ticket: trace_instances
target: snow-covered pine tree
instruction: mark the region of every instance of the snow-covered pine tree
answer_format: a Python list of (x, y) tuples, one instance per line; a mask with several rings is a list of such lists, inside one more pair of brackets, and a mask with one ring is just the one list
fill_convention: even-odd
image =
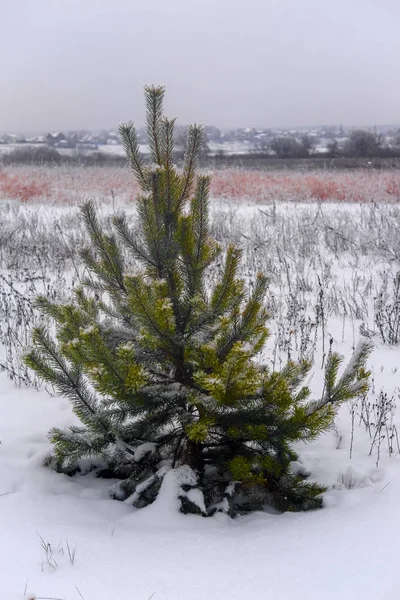
[[(314, 439), (332, 423), (336, 406), (366, 390), (368, 374), (364, 369), (369, 346), (361, 344), (340, 379), (337, 374), (342, 359), (335, 352), (329, 355), (322, 398), (311, 402), (304, 381), (310, 369), (310, 363), (291, 363), (279, 373), (253, 361), (267, 340), (267, 314), (262, 302), (267, 289), (267, 277), (259, 274), (250, 292), (237, 274), (242, 251), (230, 245), (223, 251), (209, 234), (209, 177), (196, 175), (196, 163), (202, 139), (202, 127), (189, 126), (185, 162), (181, 170), (174, 166), (174, 121), (163, 117), (163, 87), (146, 87), (145, 92), (151, 165), (144, 162), (140, 154), (135, 129), (131, 123), (120, 126), (120, 133), (132, 170), (142, 190), (136, 201), (139, 232), (134, 234), (125, 216), (113, 217), (114, 233), (108, 234), (100, 228), (93, 203), (86, 203), (81, 210), (90, 242), (80, 255), (91, 275), (76, 291), (69, 305), (54, 304), (44, 297), (38, 299), (39, 308), (55, 323), (56, 338), (44, 326), (34, 330), (32, 348), (26, 356), (26, 363), (60, 394), (69, 398), (82, 425), (49, 432), (56, 451), (52, 463), (58, 470), (72, 474), (81, 468), (83, 458), (89, 459), (100, 476), (120, 478), (112, 493), (117, 499), (128, 499), (139, 508), (154, 501), (166, 473), (175, 470), (181, 510), (209, 515), (222, 510), (232, 515), (273, 505), (280, 510), (301, 510), (320, 507), (323, 488), (290, 471), (296, 455), (291, 444)], [(211, 264), (222, 264), (215, 284), (206, 283)], [(128, 254), (143, 268), (135, 274), (127, 267)]]

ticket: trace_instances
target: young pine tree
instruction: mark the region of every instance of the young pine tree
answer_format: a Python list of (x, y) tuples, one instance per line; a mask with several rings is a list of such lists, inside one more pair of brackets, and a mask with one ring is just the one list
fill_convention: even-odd
[[(25, 362), (60, 394), (68, 397), (81, 424), (65, 430), (55, 429), (49, 432), (56, 451), (51, 463), (59, 470), (71, 474), (80, 469), (84, 457), (100, 475), (120, 478), (112, 493), (117, 499), (128, 499), (138, 508), (154, 501), (166, 472), (175, 473), (182, 510), (208, 515), (220, 510), (232, 515), (273, 505), (280, 510), (303, 510), (321, 506), (321, 487), (291, 472), (291, 464), (296, 458), (292, 443), (311, 440), (331, 425), (337, 405), (365, 391), (368, 374), (363, 370), (369, 347), (361, 344), (341, 378), (337, 378), (341, 358), (332, 352), (327, 361), (323, 398), (310, 402), (308, 388), (302, 385), (311, 367), (307, 362), (290, 363), (279, 373), (253, 361), (268, 339), (267, 316), (263, 303), (268, 280), (260, 273), (250, 293), (237, 274), (242, 251), (230, 245), (223, 251), (209, 234), (209, 177), (196, 175), (196, 164), (203, 134), (200, 126), (189, 126), (184, 166), (179, 171), (174, 165), (174, 121), (163, 117), (163, 87), (148, 87), (145, 91), (151, 164), (145, 163), (139, 153), (134, 124), (121, 125), (120, 132), (130, 165), (142, 191), (136, 201), (139, 232), (134, 234), (124, 216), (113, 217), (114, 234), (106, 234), (99, 225), (92, 202), (81, 208), (90, 243), (80, 254), (90, 275), (75, 292), (70, 304), (57, 305), (42, 297), (37, 300), (42, 311), (55, 325), (55, 338), (42, 326), (33, 331), (33, 344)], [(207, 276), (212, 265), (220, 265), (217, 282), (211, 285)], [(133, 274), (128, 255), (142, 268)]]

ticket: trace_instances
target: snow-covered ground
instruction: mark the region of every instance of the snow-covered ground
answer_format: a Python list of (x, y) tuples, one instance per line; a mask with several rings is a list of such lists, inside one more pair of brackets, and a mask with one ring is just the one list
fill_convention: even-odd
[[(316, 360), (311, 386), (316, 395), (322, 386), (322, 356), (332, 338), (334, 347), (348, 359), (361, 331), (368, 334), (375, 345), (370, 359), (372, 386), (365, 404), (341, 406), (335, 428), (310, 445), (297, 447), (300, 459), (314, 479), (327, 486), (322, 511), (297, 514), (257, 513), (232, 520), (221, 515), (206, 519), (178, 514), (167, 490), (147, 509), (138, 510), (108, 497), (111, 480), (98, 480), (89, 475), (70, 478), (43, 467), (43, 461), (52, 448), (46, 437), (51, 426), (68, 427), (74, 420), (68, 401), (29, 386), (16, 386), (3, 371), (0, 376), (0, 600), (24, 600), (28, 598), (57, 598), (67, 600), (194, 600), (231, 599), (377, 600), (397, 598), (400, 468), (396, 426), (400, 428), (400, 417), (395, 408), (400, 386), (400, 346), (383, 343), (376, 320), (380, 293), (386, 307), (393, 301), (392, 279), (397, 271), (400, 213), (397, 207), (291, 205), (233, 208), (216, 203), (213, 207), (214, 235), (224, 243), (228, 238), (244, 246), (243, 276), (251, 278), (260, 267), (271, 274), (270, 310), (272, 335), (264, 357), (278, 367), (290, 356), (295, 357), (304, 350)], [(0, 205), (0, 338), (3, 342), (0, 358), (11, 369), (17, 369), (18, 344), (12, 332), (21, 340), (36, 317), (28, 309), (30, 298), (43, 289), (54, 295), (67, 293), (76, 269), (80, 269), (76, 251), (84, 236), (76, 209), (5, 204)], [(382, 389), (390, 403), (377, 439), (377, 416), (382, 407)], [(111, 207), (102, 205), (102, 214), (105, 218)]]
[[(265, 598), (290, 600), (294, 597), (310, 600), (347, 598), (364, 600), (396, 598), (398, 560), (397, 539), (400, 523), (398, 500), (400, 491), (399, 458), (384, 457), (379, 468), (368, 454), (369, 442), (357, 429), (353, 460), (349, 458), (348, 408), (342, 408), (337, 427), (344, 438), (338, 450), (336, 432), (329, 433), (302, 452), (302, 458), (315, 477), (333, 488), (325, 494), (325, 508), (318, 512), (299, 514), (257, 514), (232, 520), (221, 516), (208, 519), (177, 514), (167, 501), (160, 500), (150, 507), (137, 511), (108, 497), (110, 481), (81, 477), (69, 478), (44, 468), (41, 463), (50, 449), (45, 433), (52, 425), (66, 426), (73, 420), (67, 401), (49, 397), (45, 392), (14, 388), (3, 373), (0, 380), (0, 474), (0, 597), (9, 600), (39, 597), (63, 598), (67, 600), (121, 600), (157, 598), (164, 600), (195, 600)], [(376, 352), (374, 359), (384, 364), (389, 386), (395, 382), (388, 360), (395, 363), (395, 353)]]

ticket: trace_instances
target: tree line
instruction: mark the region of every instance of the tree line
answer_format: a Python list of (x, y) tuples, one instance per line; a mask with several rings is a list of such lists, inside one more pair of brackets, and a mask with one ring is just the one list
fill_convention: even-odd
[[(303, 135), (299, 138), (293, 135), (278, 136), (267, 142), (259, 149), (249, 153), (261, 157), (284, 159), (305, 159), (313, 157), (330, 158), (359, 158), (363, 159), (374, 158), (400, 158), (400, 134), (392, 145), (388, 145), (382, 135), (361, 129), (352, 131), (342, 146), (336, 139), (331, 140), (327, 145), (325, 150), (316, 150), (314, 139), (307, 135)], [(77, 152), (67, 155), (61, 154), (54, 148), (46, 146), (18, 148), (2, 156), (3, 165), (22, 164), (48, 164), (57, 165), (64, 164), (90, 166), (119, 165), (126, 164), (126, 156), (109, 155), (101, 152), (83, 153)], [(183, 134), (181, 132), (177, 137), (178, 146), (175, 153), (175, 159), (179, 162), (184, 156)], [(206, 163), (210, 155), (208, 144), (203, 140), (200, 152), (201, 163)], [(225, 156), (224, 152), (220, 150), (216, 155), (220, 157)], [(247, 155), (240, 155), (242, 158)], [(230, 154), (230, 159), (234, 156)]]

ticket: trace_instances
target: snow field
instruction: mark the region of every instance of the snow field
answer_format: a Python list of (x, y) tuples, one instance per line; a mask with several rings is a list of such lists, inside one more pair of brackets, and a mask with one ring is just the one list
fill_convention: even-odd
[[(66, 427), (75, 421), (67, 400), (50, 396), (21, 366), (18, 358), (33, 323), (39, 318), (30, 302), (40, 292), (57, 299), (66, 298), (81, 269), (77, 251), (85, 237), (76, 207), (8, 202), (0, 204), (0, 363), (5, 367), (0, 379), (0, 599), (57, 598), (68, 600), (198, 600), (263, 598), (277, 600), (383, 599), (397, 597), (397, 532), (400, 527), (398, 500), (400, 489), (399, 450), (395, 433), (400, 425), (395, 406), (399, 392), (399, 347), (382, 341), (391, 332), (395, 337), (397, 321), (395, 280), (400, 254), (400, 210), (396, 205), (322, 204), (233, 205), (219, 200), (212, 204), (213, 234), (223, 245), (229, 240), (244, 247), (242, 274), (249, 282), (260, 269), (270, 274), (271, 282), (267, 303), (271, 316), (271, 336), (262, 358), (277, 369), (289, 359), (307, 355), (316, 362), (309, 384), (316, 396), (323, 390), (322, 362), (331, 344), (348, 359), (361, 334), (369, 336), (375, 346), (370, 359), (372, 383), (368, 398), (340, 408), (334, 428), (311, 444), (297, 448), (302, 468), (327, 487), (322, 511), (297, 514), (258, 513), (232, 520), (221, 515), (208, 519), (178, 514), (173, 503), (173, 474), (168, 478), (155, 504), (139, 511), (109, 498), (108, 491), (113, 481), (84, 476), (69, 478), (42, 467), (51, 447), (46, 435), (51, 426)], [(101, 217), (106, 222), (113, 205), (99, 201)], [(391, 402), (385, 410), (381, 400), (381, 389)], [(378, 415), (385, 418), (379, 430)]]

